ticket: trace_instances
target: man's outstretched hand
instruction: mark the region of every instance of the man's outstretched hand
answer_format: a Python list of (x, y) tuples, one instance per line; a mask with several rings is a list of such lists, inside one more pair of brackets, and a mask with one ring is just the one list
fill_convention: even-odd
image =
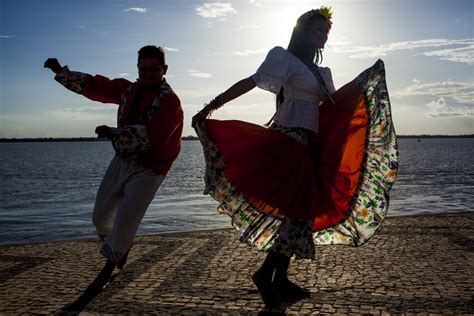
[(62, 71), (62, 67), (58, 60), (55, 58), (49, 58), (45, 61), (44, 66), (44, 68), (48, 68), (52, 70), (55, 74), (57, 74)]
[(112, 129), (109, 127), (105, 125), (101, 125), (96, 127), (95, 132), (98, 136), (98, 138), (106, 138), (110, 139), (112, 135)]

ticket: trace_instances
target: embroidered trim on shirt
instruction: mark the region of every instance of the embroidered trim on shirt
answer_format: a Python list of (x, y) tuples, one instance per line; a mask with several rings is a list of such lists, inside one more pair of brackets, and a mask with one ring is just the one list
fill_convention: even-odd
[(64, 86), (68, 89), (74, 92), (79, 94), (83, 94), (83, 90), (84, 82), (86, 76), (87, 75), (83, 73), (70, 71), (68, 67), (64, 66), (61, 72), (56, 75), (54, 79)]
[(115, 150), (122, 157), (133, 158), (137, 158), (139, 153), (147, 148), (149, 144), (146, 127), (143, 125), (138, 124), (136, 125), (130, 125), (123, 128), (114, 128), (113, 131), (111, 140)]
[(168, 83), (164, 80), (163, 83), (160, 88), (160, 94), (156, 97), (152, 103), (146, 110), (142, 115), (142, 116), (141, 120), (145, 122), (151, 119), (155, 116), (158, 109), (160, 105), (160, 100), (164, 95), (174, 93), (172, 89)]
[[(149, 140), (147, 134), (147, 130), (144, 124), (155, 117), (159, 107), (161, 104), (161, 99), (164, 95), (173, 93), (173, 91), (169, 84), (164, 79), (158, 95), (153, 101), (151, 105), (147, 107), (141, 116), (141, 124), (130, 125), (119, 128), (113, 129), (112, 143), (116, 151), (121, 157), (132, 158), (134, 159), (138, 157), (139, 153), (149, 148)], [(121, 100), (124, 102), (120, 105), (119, 112), (119, 122), (128, 97), (122, 96)]]

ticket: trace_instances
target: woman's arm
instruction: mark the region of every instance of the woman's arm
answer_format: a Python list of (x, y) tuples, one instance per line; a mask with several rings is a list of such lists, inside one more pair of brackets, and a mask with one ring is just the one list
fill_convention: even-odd
[(239, 81), (233, 85), (224, 92), (215, 98), (208, 104), (197, 114), (193, 117), (192, 122), (192, 126), (195, 127), (198, 122), (203, 120), (209, 116), (212, 112), (231, 100), (235, 99), (253, 89), (257, 85), (252, 77), (248, 77)]
[(252, 77), (248, 77), (248, 78), (243, 79), (236, 83), (228, 89), (223, 93), (220, 96), (222, 103), (223, 104), (224, 104), (248, 92), (253, 89), (256, 85), (256, 84)]

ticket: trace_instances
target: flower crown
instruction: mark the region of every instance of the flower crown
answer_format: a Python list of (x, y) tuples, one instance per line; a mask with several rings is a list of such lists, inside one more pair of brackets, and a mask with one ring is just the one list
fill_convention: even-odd
[(332, 24), (331, 19), (333, 14), (332, 9), (333, 8), (329, 7), (322, 6), (318, 9), (314, 9), (309, 11), (305, 13), (300, 17), (298, 22), (302, 22), (307, 20), (317, 15), (321, 15), (322, 16), (331, 24)]
[(327, 7), (323, 6), (318, 9), (314, 11), (317, 11), (323, 16), (330, 22), (333, 14), (332, 9), (332, 7)]

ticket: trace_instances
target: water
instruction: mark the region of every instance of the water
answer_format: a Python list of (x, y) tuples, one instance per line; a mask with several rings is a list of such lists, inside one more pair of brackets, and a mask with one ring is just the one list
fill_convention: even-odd
[(439, 138), (437, 139), (399, 139), (400, 158), (399, 173), (390, 195), (391, 199), (388, 215), (405, 215), (431, 213), (442, 213), (466, 211), (474, 211), (474, 138)]
[[(109, 142), (47, 142), (42, 143), (0, 143), (0, 244), (26, 243), (95, 237), (95, 232), (91, 222), (91, 216), (96, 190), (114, 153)], [(389, 216), (467, 211), (473, 211), (474, 193), (474, 139), (460, 139), (422, 139), (420, 143), (415, 139), (400, 139), (399, 144), (401, 154), (399, 176), (391, 192)], [(209, 197), (202, 195), (204, 164), (201, 144), (196, 141), (184, 141), (181, 153), (148, 210), (139, 229), (139, 234), (147, 234), (230, 227), (229, 217), (216, 214), (217, 203)]]

